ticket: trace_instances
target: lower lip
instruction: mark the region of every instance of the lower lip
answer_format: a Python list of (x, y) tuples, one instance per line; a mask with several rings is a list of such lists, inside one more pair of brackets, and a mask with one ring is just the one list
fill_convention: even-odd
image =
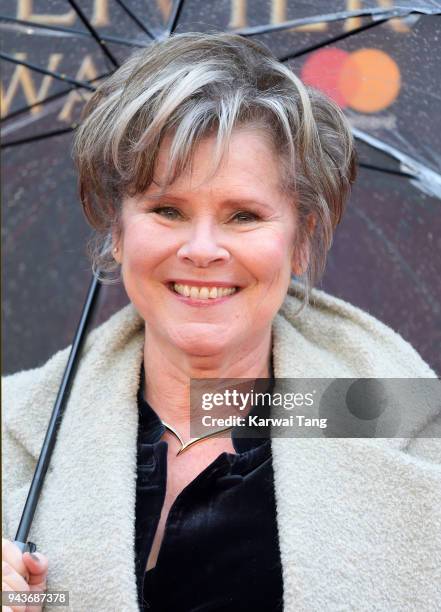
[(226, 302), (235, 296), (240, 290), (236, 289), (234, 293), (230, 295), (217, 298), (200, 299), (188, 297), (182, 295), (176, 292), (171, 285), (167, 285), (167, 287), (172, 294), (179, 300), (188, 305), (196, 307), (206, 307), (215, 305)]

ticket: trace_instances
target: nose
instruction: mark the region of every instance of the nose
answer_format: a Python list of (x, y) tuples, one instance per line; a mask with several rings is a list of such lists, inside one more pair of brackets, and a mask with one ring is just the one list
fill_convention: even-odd
[(193, 225), (189, 230), (188, 235), (178, 250), (177, 254), (179, 259), (184, 262), (191, 263), (197, 267), (204, 268), (215, 262), (227, 262), (230, 258), (230, 254), (228, 250), (219, 244), (216, 229), (213, 222), (209, 220), (204, 220)]

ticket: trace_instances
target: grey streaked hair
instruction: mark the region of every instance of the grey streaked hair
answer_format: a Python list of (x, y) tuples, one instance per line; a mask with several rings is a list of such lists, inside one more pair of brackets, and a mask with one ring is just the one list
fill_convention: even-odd
[(340, 108), (322, 93), (304, 85), (290, 69), (278, 61), (265, 46), (237, 35), (188, 33), (175, 35), (135, 53), (110, 77), (101, 84), (85, 106), (82, 123), (77, 132), (74, 147), (74, 158), (78, 169), (80, 196), (86, 217), (97, 233), (91, 255), (94, 271), (108, 274), (119, 269), (112, 256), (112, 231), (119, 231), (122, 199), (145, 191), (151, 183), (160, 145), (167, 134), (172, 137), (165, 188), (188, 168), (198, 141), (208, 135), (216, 136), (215, 165), (220, 162), (233, 129), (240, 127), (259, 128), (267, 134), (281, 163), (281, 187), (292, 195), (298, 218), (297, 247), (306, 247), (309, 257), (301, 278), (305, 285), (304, 304), (308, 302), (310, 289), (322, 276), (335, 228), (341, 219), (346, 201), (356, 174), (356, 158), (350, 126)]

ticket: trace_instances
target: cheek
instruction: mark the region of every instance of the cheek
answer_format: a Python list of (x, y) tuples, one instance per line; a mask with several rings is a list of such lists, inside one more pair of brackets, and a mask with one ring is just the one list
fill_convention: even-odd
[(255, 242), (252, 248), (248, 249), (251, 254), (251, 258), (257, 277), (268, 277), (268, 279), (274, 279), (274, 277), (280, 275), (285, 276), (287, 269), (290, 269), (293, 249), (293, 236), (282, 229), (272, 231), (260, 236)]
[(145, 219), (142, 219), (137, 222), (132, 222), (126, 226), (123, 236), (123, 244), (124, 262), (129, 265), (133, 270), (148, 268), (168, 255), (173, 246), (174, 237), (172, 232), (161, 232), (161, 228), (155, 227)]

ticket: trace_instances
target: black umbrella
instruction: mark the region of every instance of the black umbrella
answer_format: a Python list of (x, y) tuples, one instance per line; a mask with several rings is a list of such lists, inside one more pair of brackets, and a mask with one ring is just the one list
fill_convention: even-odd
[[(74, 199), (73, 178), (68, 152), (83, 100), (102, 78), (110, 73), (135, 49), (176, 32), (189, 31), (229, 30), (263, 41), (306, 82), (327, 92), (344, 108), (352, 124), (359, 151), (361, 175), (345, 220), (338, 230), (325, 279), (326, 288), (338, 296), (344, 288), (344, 297), (370, 311), (377, 305), (375, 314), (387, 322), (408, 321), (401, 330), (433, 364), (437, 358), (433, 321), (440, 313), (432, 256), (441, 188), (439, 131), (440, 117), (435, 108), (441, 94), (437, 73), (441, 52), (439, 45), (441, 1), (368, 2), (328, 0), (252, 2), (244, 0), (207, 2), (203, 0), (158, 1), (147, 4), (141, 0), (115, 0), (88, 2), (46, 0), (44, 14), (32, 13), (32, 3), (0, 3), (3, 35), (4, 84), (2, 92), (3, 142), (7, 180), (5, 190), (5, 267), (15, 271), (7, 279), (4, 322), (7, 336), (10, 328), (21, 347), (30, 342), (45, 346), (46, 354), (37, 354), (40, 360), (68, 341), (66, 318), (78, 308), (78, 297), (85, 279), (87, 264), (78, 247), (86, 237), (84, 224), (66, 203)], [(22, 550), (35, 548), (27, 538), (88, 326), (92, 320), (101, 284), (96, 278), (92, 279), (16, 537)], [(48, 305), (33, 298), (39, 291), (38, 265), (41, 247), (20, 251), (21, 242), (31, 243), (36, 228), (49, 244), (40, 268), (50, 271), (43, 288), (58, 299), (58, 323), (53, 316), (38, 320), (37, 330), (23, 332), (13, 323), (25, 320), (28, 309), (40, 314)], [(401, 294), (383, 305), (384, 287), (393, 280)], [(12, 369), (29, 366), (19, 349), (10, 353)], [(52, 288), (60, 286), (61, 264), (70, 286), (63, 285), (63, 295)], [(352, 274), (344, 284), (341, 279), (342, 261)], [(118, 301), (106, 286), (107, 304)], [(416, 312), (424, 323), (409, 320)], [(58, 232), (54, 232), (50, 222), (54, 216)], [(39, 342), (38, 333), (44, 334), (45, 342)], [(103, 319), (109, 310), (100, 308)], [(424, 329), (430, 334), (420, 339)], [(347, 252), (354, 257), (347, 263)]]

